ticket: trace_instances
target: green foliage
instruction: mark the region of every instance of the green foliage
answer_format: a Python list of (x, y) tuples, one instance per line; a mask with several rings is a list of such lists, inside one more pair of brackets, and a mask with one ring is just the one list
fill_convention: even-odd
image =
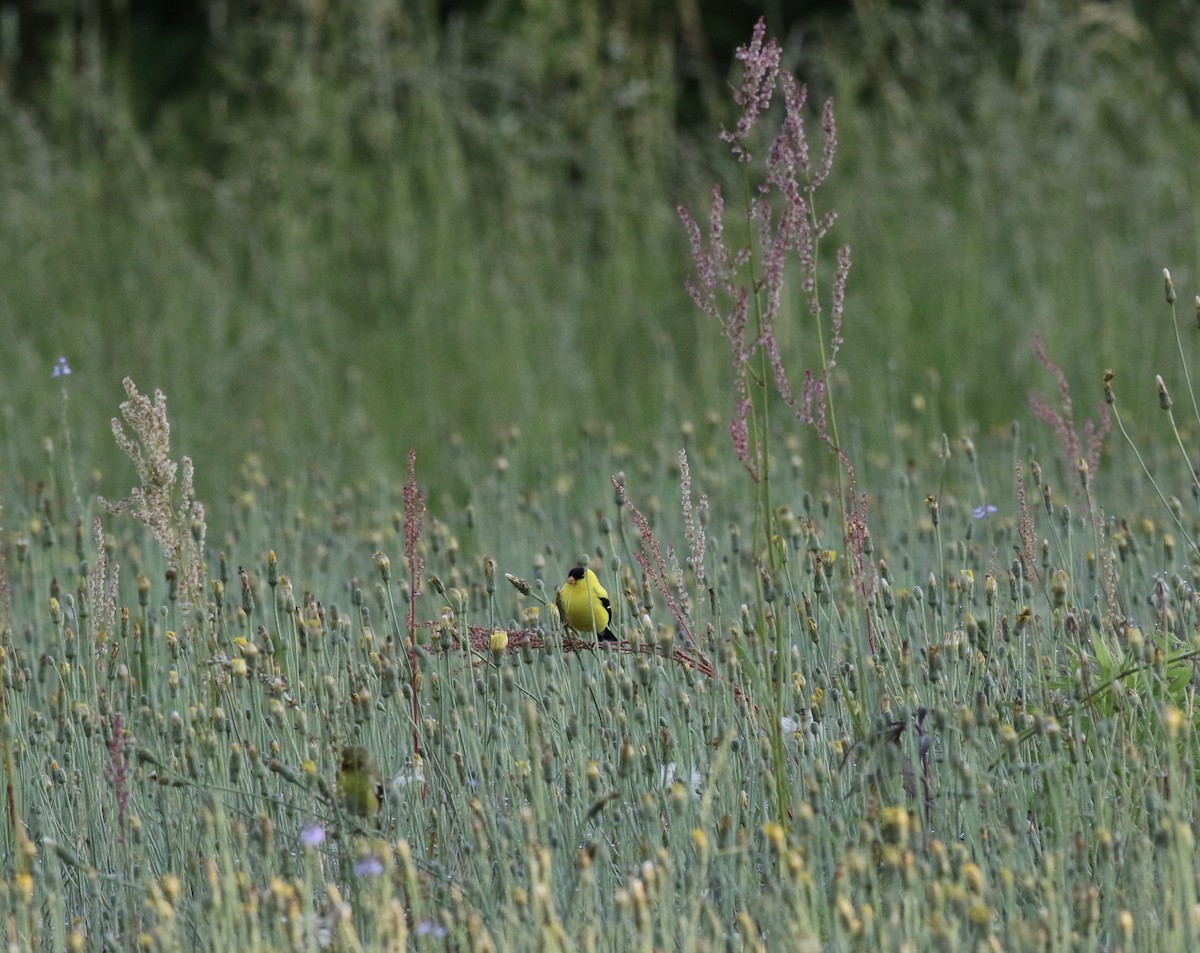
[(1111, 366), (1124, 378), (1146, 382), (1171, 353), (1166, 335), (1139, 335), (1137, 322), (1164, 262), (1194, 269), (1191, 253), (1197, 233), (1196, 166), (1183, 158), (1196, 149), (1195, 87), (1177, 77), (1173, 60), (1127, 4), (1029, 4), (981, 43), (981, 27), (967, 12), (931, 2), (914, 14), (894, 9), (863, 21), (861, 31), (834, 33), (813, 66), (837, 96), (840, 132), (839, 169), (829, 185), (859, 262), (871, 262), (852, 284), (849, 309), (874, 338), (871, 349), (847, 348), (844, 366), (856, 384), (895, 402), (920, 393), (947, 429), (993, 424), (1020, 413), (1036, 366), (1031, 340), (1039, 332), (1087, 407), (1099, 399), (1099, 370)]
[[(658, 407), (693, 420), (726, 405), (728, 358), (696, 332), (699, 320), (678, 288), (688, 265), (674, 206), (700, 207), (716, 169), (733, 182), (707, 131), (732, 124), (732, 114), (704, 93), (703, 140), (674, 121), (697, 110), (666, 20), (637, 3), (601, 20), (592, 4), (545, 3), (439, 23), (428, 4), (383, 3), (234, 9), (215, 21), (202, 80), (148, 106), (128, 47), (102, 41), (102, 18), (64, 19), (43, 84), (29, 89), (0, 72), (0, 278), (6, 357), (2, 446), (25, 460), (58, 423), (44, 385), (46, 369), (61, 352), (75, 363), (79, 439), (110, 493), (113, 455), (99, 435), (123, 374), (171, 392), (179, 439), (210, 461), (210, 496), (251, 447), (282, 468), (320, 466), (338, 477), (400, 462), (407, 445), (442, 460), (453, 431), (477, 448), (511, 425), (553, 441), (592, 422), (619, 419), (627, 441), (658, 436)], [(841, 131), (839, 166), (825, 188), (863, 268), (850, 285), (850, 339), (837, 364), (845, 443), (896, 438), (896, 408), (923, 401), (930, 432), (993, 427), (1023, 413), (1036, 331), (1081, 393), (1102, 366), (1141, 380), (1167, 355), (1155, 334), (1130, 345), (1130, 316), (1164, 260), (1190, 279), (1181, 251), (1195, 245), (1195, 137), (1193, 81), (1126, 7), (1039, 5), (1004, 23), (931, 5), (869, 12), (844, 33), (831, 23), (809, 34), (796, 56), (817, 101), (834, 94)], [(784, 330), (783, 348), (793, 358), (800, 336)]]
[[(874, 496), (873, 554), (883, 577), (867, 608), (879, 650), (863, 656), (862, 603), (841, 545), (841, 509), (781, 479), (776, 520), (784, 544), (762, 625), (750, 609), (762, 597), (761, 556), (747, 543), (756, 505), (736, 489), (745, 476), (717, 427), (687, 434), (691, 493), (705, 492), (703, 577), (678, 499), (681, 468), (671, 442), (636, 454), (605, 437), (540, 471), (463, 456), (457, 477), (473, 488), (469, 506), (434, 501), (421, 526), (416, 498), (393, 480), (323, 494), (248, 466), (206, 534), (211, 541), (201, 604), (189, 605), (176, 538), (121, 514), (96, 535), (48, 520), (8, 525), (3, 653), (4, 757), (10, 802), (0, 846), (13, 861), (0, 900), (21, 944), (97, 949), (134, 934), (147, 949), (310, 947), (328, 933), (346, 948), (538, 947), (719, 949), (733, 942), (895, 950), (1003, 943), (1007, 949), (1188, 949), (1194, 942), (1195, 711), (1190, 686), (1198, 612), (1184, 555), (1142, 512), (1134, 481), (1110, 479), (1101, 495), (1115, 515), (1098, 527), (1099, 553), (1075, 544), (1093, 533), (1085, 515), (1062, 520), (1057, 504), (1022, 509), (1006, 445), (949, 454), (913, 471), (898, 459)], [(549, 611), (552, 593), (580, 552), (594, 552), (616, 609), (620, 649), (587, 649), (563, 639)], [(378, 814), (350, 812), (335, 779), (350, 745), (379, 765), (386, 793)], [(584, 463), (624, 474), (638, 513), (573, 478)], [(789, 811), (777, 817), (773, 700), (781, 690)], [(157, 418), (125, 414), (158, 474), (172, 451), (153, 435)], [(1029, 571), (1011, 557), (1029, 534), (1050, 541)], [(539, 458), (519, 435), (506, 448), (513, 461)], [(982, 519), (971, 512), (981, 488), (1000, 505)], [(405, 551), (411, 539), (423, 564), (419, 595)], [(160, 486), (164, 516), (184, 512)], [(694, 559), (676, 566), (670, 543)], [(938, 487), (937, 515), (923, 499)]]
[[(1133, 20), (1106, 7), (1030, 8), (994, 54), (972, 22), (938, 4), (873, 18), (855, 60), (827, 36), (813, 68), (839, 90), (839, 167), (827, 185), (855, 254), (843, 350), (834, 358), (782, 301), (779, 361), (792, 373), (809, 365), (837, 391), (836, 461), (776, 404), (754, 419), (771, 493), (750, 496), (723, 417), (731, 375), (717, 327), (697, 325), (674, 277), (685, 249), (670, 205), (693, 194), (696, 157), (674, 134), (668, 49), (576, 5), (549, 2), (456, 29), (434, 26), (428, 7), (382, 4), (285, 9), (228, 22), (212, 90), (140, 128), (119, 77), (104, 75), (86, 19), (67, 35), (39, 109), (0, 100), (2, 219), (6, 333), (5, 504), (0, 569), (0, 764), (4, 794), (0, 907), (10, 944), (23, 949), (467, 949), (1190, 950), (1198, 947), (1196, 599), (1193, 423), (1176, 421), (1165, 382), (1144, 391), (1168, 413), (1161, 432), (1142, 423), (1137, 366), (1191, 365), (1178, 320), (1173, 350), (1139, 354), (1107, 301), (1082, 342), (1049, 320), (1092, 302), (1084, 275), (1151, 314), (1134, 272), (1105, 268), (1127, 248), (1153, 262), (1196, 232), (1186, 209), (1153, 224), (1148, 217), (1192, 172), (1168, 161), (1193, 132), (1122, 109), (1120, 75), (1180, 111)], [(1050, 437), (988, 427), (1025, 404), (1019, 360), (975, 382), (963, 355), (1008, 353), (1044, 319), (1048, 370), (1063, 365)], [(562, 635), (552, 593), (583, 552), (611, 594), (619, 646), (592, 649)], [(1126, 442), (1082, 467), (1068, 381), (1111, 364), (1107, 404)], [(145, 388), (161, 381), (180, 419), (129, 385), (118, 441), (137, 471), (100, 446), (125, 366)], [(1080, 250), (1067, 239), (1087, 218), (1069, 197), (1081, 181), (1096, 243)], [(995, 302), (1006, 325), (964, 323)], [(406, 484), (397, 463), (410, 444), (421, 448)], [(1136, 183), (1115, 174), (1130, 157), (1145, 163)], [(34, 333), (12, 332), (25, 313), (47, 318)], [(75, 373), (49, 378), (60, 351)]]
[[(677, 169), (670, 59), (665, 39), (633, 34), (627, 20), (600, 21), (590, 5), (545, 4), (502, 34), (481, 23), (462, 34), (429, 23), (412, 4), (377, 4), (239, 15), (219, 32), (211, 86), (164, 109), (152, 130), (135, 127), (121, 77), (89, 73), (64, 53), (40, 109), (0, 97), (0, 123), (7, 129), (5, 233), (15, 237), (0, 255), (7, 329), (24, 328), (4, 395), (19, 426), (6, 435), (27, 454), (36, 434), (48, 431), (41, 371), (61, 352), (71, 357), (88, 408), (111, 404), (113, 367), (170, 390), (188, 449), (237, 461), (252, 445), (292, 464), (319, 465), (344, 475), (395, 457), (407, 445), (441, 453), (451, 428), (477, 444), (514, 423), (549, 435), (610, 414), (639, 419), (650, 405), (674, 397), (685, 374), (648, 374), (651, 365), (694, 346), (676, 284), (661, 277), (678, 269), (683, 243), (670, 198)], [(88, 48), (87, 25), (63, 38)], [(612, 386), (627, 375), (643, 383), (632, 389)]]

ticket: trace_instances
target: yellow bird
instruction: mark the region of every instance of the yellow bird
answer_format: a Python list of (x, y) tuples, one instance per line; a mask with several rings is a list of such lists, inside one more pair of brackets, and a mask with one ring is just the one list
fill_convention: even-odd
[(343, 806), (349, 813), (364, 817), (375, 814), (379, 809), (383, 794), (383, 789), (377, 769), (366, 748), (359, 746), (345, 746), (342, 751), (337, 780), (338, 793)]
[(579, 633), (596, 633), (601, 641), (619, 641), (609, 627), (612, 616), (611, 604), (607, 593), (592, 570), (581, 567), (571, 569), (563, 586), (559, 589), (556, 602), (561, 616), (566, 626)]

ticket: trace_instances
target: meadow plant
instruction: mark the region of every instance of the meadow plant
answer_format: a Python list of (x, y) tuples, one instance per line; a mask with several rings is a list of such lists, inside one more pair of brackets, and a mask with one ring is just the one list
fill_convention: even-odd
[[(706, 236), (695, 218), (682, 206), (678, 210), (690, 240), (695, 273), (686, 286), (698, 308), (718, 323), (731, 349), (735, 401), (729, 429), (734, 448), (756, 490), (756, 542), (772, 572), (780, 570), (782, 536), (776, 523), (771, 490), (771, 404), (777, 399), (834, 454), (844, 541), (853, 557), (856, 585), (865, 601), (873, 586), (871, 572), (863, 557), (868, 533), (866, 496), (857, 493), (854, 469), (839, 435), (831, 377), (843, 342), (843, 318), (850, 263), (849, 245), (839, 246), (829, 285), (828, 314), (821, 293), (820, 247), (836, 221), (835, 211), (820, 211), (816, 193), (830, 176), (838, 144), (832, 99), (821, 110), (822, 145), (819, 160), (812, 157), (806, 127), (807, 89), (781, 66), (781, 49), (760, 19), (748, 45), (738, 49), (736, 57), (744, 66), (743, 79), (732, 95), (742, 112), (734, 128), (721, 134), (743, 171), (745, 244), (732, 246), (727, 236), (724, 194), (714, 187)], [(805, 369), (799, 394), (790, 383), (778, 327), (790, 314), (785, 286), (791, 267), (795, 267), (807, 321), (803, 326), (815, 341), (813, 364)], [(782, 100), (783, 115), (777, 132), (766, 145), (762, 180), (754, 185), (750, 172), (761, 134), (758, 127), (771, 110), (776, 93)]]
[[(410, 450), (408, 456), (408, 479), (404, 488), (404, 529), (405, 557), (409, 575), (408, 658), (410, 667), (412, 699), (413, 739), (413, 756), (419, 756), (421, 751), (419, 729), (420, 724), (419, 693), (420, 683), (419, 658), (417, 652), (417, 600), (422, 591), (424, 557), (418, 549), (425, 518), (425, 495), (416, 482), (416, 450)], [(380, 568), (385, 584), (389, 581), (389, 567), (380, 560)]]
[[(1116, 374), (1111, 370), (1105, 370), (1103, 382), (1104, 402), (1110, 409), (1125, 443), (1131, 450), (1164, 509), (1191, 551), (1200, 559), (1200, 539), (1194, 528), (1185, 525), (1182, 516), (1182, 505), (1174, 494), (1169, 498), (1152, 472), (1132, 435), (1128, 431), (1118, 408), (1114, 383)], [(1200, 500), (1200, 468), (1195, 461), (1195, 451), (1189, 451), (1174, 413), (1174, 402), (1163, 376), (1159, 372), (1154, 379), (1159, 409), (1166, 414), (1173, 444), (1177, 448), (1188, 475), (1189, 491), (1194, 498)], [(1164, 297), (1171, 313), (1171, 321), (1179, 357), (1180, 369), (1191, 404), (1197, 427), (1200, 428), (1200, 410), (1192, 383), (1188, 359), (1181, 335), (1176, 307), (1177, 296), (1169, 268), (1162, 269)], [(1196, 326), (1200, 329), (1200, 296), (1196, 296)]]
[(1075, 421), (1069, 383), (1064, 372), (1047, 354), (1039, 334), (1034, 336), (1034, 348), (1038, 361), (1055, 379), (1058, 386), (1059, 408), (1055, 409), (1042, 394), (1031, 394), (1029, 400), (1030, 406), (1037, 417), (1047, 424), (1058, 441), (1064, 475), (1084, 468), (1093, 475), (1098, 471), (1104, 439), (1111, 427), (1107, 405), (1102, 401), (1098, 402), (1097, 420), (1084, 420), (1081, 431)]
[[(127, 512), (150, 529), (161, 549), (182, 596), (185, 630), (193, 630), (192, 607), (203, 606), (205, 577), (204, 554), (206, 527), (203, 505), (195, 496), (193, 463), (188, 456), (182, 458), (182, 482), (175, 497), (179, 466), (170, 456), (170, 432), (165, 395), (156, 389), (153, 401), (139, 392), (133, 380), (127, 377), (122, 381), (128, 398), (119, 405), (125, 424), (118, 417), (112, 420), (113, 435), (119, 447), (133, 463), (140, 482), (125, 499), (114, 502), (100, 500), (110, 513)], [(128, 424), (132, 437), (125, 429)]]
[[(842, 317), (850, 260), (849, 246), (839, 248), (832, 286), (828, 333), (825, 327), (818, 272), (818, 248), (837, 218), (832, 211), (819, 214), (814, 195), (830, 174), (837, 143), (832, 100), (826, 103), (822, 113), (824, 143), (819, 163), (812, 162), (805, 127), (806, 89), (780, 67), (780, 46), (766, 36), (765, 23), (759, 20), (750, 44), (737, 50), (737, 59), (744, 64), (744, 79), (733, 95), (742, 112), (734, 131), (721, 133), (743, 168), (746, 194), (745, 222), (751, 238), (744, 246), (730, 247), (726, 239), (725, 199), (719, 186), (714, 188), (707, 237), (685, 207), (678, 209), (689, 237), (696, 271), (687, 288), (697, 306), (719, 324), (731, 347), (736, 402), (729, 429), (736, 454), (760, 490), (765, 519), (770, 512), (769, 402), (773, 392), (792, 411), (796, 419), (811, 426), (836, 453), (840, 450), (829, 378), (842, 342)], [(799, 396), (794, 393), (785, 368), (776, 323), (786, 318), (784, 291), (788, 263), (794, 257), (800, 268), (800, 283), (817, 343), (817, 370), (807, 369)], [(755, 129), (770, 107), (777, 87), (785, 105), (781, 128), (768, 147), (763, 181), (752, 188), (748, 167), (755, 157)]]
[[(690, 645), (696, 642), (692, 631), (693, 625), (688, 608), (690, 601), (684, 585), (684, 577), (673, 547), (668, 546), (665, 554), (650, 525), (648, 518), (629, 500), (626, 488), (618, 479), (613, 478), (612, 483), (623, 507), (630, 512), (632, 520), (640, 535), (639, 547), (634, 556), (645, 575), (662, 596), (678, 627), (678, 632)], [(697, 579), (702, 579), (702, 560), (697, 575)], [(685, 492), (685, 512), (690, 498)]]
[[(836, 221), (836, 212), (820, 210), (816, 194), (831, 174), (837, 143), (833, 100), (826, 101), (820, 115), (823, 140), (819, 158), (813, 157), (806, 128), (807, 89), (781, 66), (781, 48), (759, 20), (749, 43), (735, 53), (744, 73), (732, 96), (741, 113), (733, 129), (721, 132), (743, 174), (745, 244), (728, 237), (725, 196), (719, 186), (713, 190), (706, 234), (685, 207), (678, 210), (690, 242), (695, 271), (686, 288), (700, 311), (717, 322), (731, 349), (735, 405), (729, 427), (734, 450), (753, 486), (755, 522), (753, 544), (759, 577), (754, 626), (761, 634), (761, 672), (770, 674), (769, 714), (777, 785), (776, 806), (781, 823), (792, 812), (783, 761), (784, 669), (782, 664), (793, 634), (783, 615), (770, 605), (786, 562), (785, 539), (772, 496), (772, 404), (779, 401), (835, 458), (842, 537), (864, 621), (865, 649), (874, 654), (873, 624), (867, 606), (875, 582), (865, 554), (868, 536), (866, 495), (859, 496), (853, 467), (840, 439), (831, 378), (843, 340), (843, 316), (850, 263), (849, 246), (839, 247), (830, 282), (828, 315), (821, 290), (820, 247)], [(789, 379), (779, 329), (792, 313), (784, 285), (795, 268), (806, 318), (803, 328), (816, 344), (798, 393)], [(776, 95), (783, 101), (778, 131), (763, 144), (762, 179), (754, 183), (750, 171), (760, 149), (761, 125), (770, 115)]]
[[(139, 518), (94, 526), (95, 557), (84, 560), (83, 528), (50, 524), (40, 496), (0, 549), (0, 749), (8, 811), (0, 848), (11, 861), (0, 887), (0, 912), (13, 950), (460, 950), (1001, 950), (1038, 953), (1195, 950), (1200, 942), (1194, 672), (1200, 599), (1183, 547), (1082, 480), (1092, 521), (1091, 551), (1075, 545), (1080, 516), (1055, 503), (1037, 461), (1002, 462), (987, 476), (1016, 477), (1015, 504), (988, 504), (974, 442), (963, 441), (971, 472), (954, 473), (944, 439), (931, 474), (918, 461), (872, 498), (876, 537), (870, 538), (835, 422), (832, 385), (848, 256), (819, 270), (816, 249), (832, 218), (811, 211), (828, 162), (806, 160), (797, 86), (780, 74), (780, 52), (760, 27), (740, 57), (746, 74), (730, 145), (748, 173), (773, 89), (783, 89), (784, 143), (769, 143), (766, 191), (747, 189), (751, 240), (740, 250), (702, 239), (694, 294), (713, 304), (734, 356), (733, 455), (706, 443), (556, 447), (563, 473), (596, 472), (598, 458), (650, 485), (648, 503), (635, 507), (617, 476), (613, 490), (637, 537), (589, 506), (579, 480), (546, 481), (544, 444), (531, 440), (532, 469), (465, 460), (457, 478), (472, 491), (465, 507), (441, 493), (427, 501), (410, 454), (406, 480), (364, 480), (293, 506), (291, 479), (248, 464), (231, 500), (220, 551), (205, 553), (204, 513), (170, 457), (164, 397), (143, 398), (130, 382), (117, 439), (136, 464), (140, 486), (118, 509)], [(623, 644), (608, 648), (564, 636), (553, 624), (551, 572), (565, 556), (604, 557)], [(799, 274), (803, 326), (822, 329), (804, 385), (787, 388), (784, 274)], [(770, 451), (799, 454), (795, 428), (833, 456), (841, 495), (788, 484)], [(382, 769), (383, 800), (346, 804), (334, 778), (348, 744)], [(173, 579), (192, 604), (193, 639), (169, 630)], [(1182, 450), (1192, 438), (1174, 423), (1167, 373), (1155, 387)], [(1194, 536), (1194, 518), (1164, 490), (1176, 531)], [(678, 493), (680, 548), (663, 544), (677, 516), (656, 502)], [(709, 513), (730, 514), (729, 540), (710, 534)], [(828, 309), (814, 292), (826, 271), (835, 276)], [(702, 263), (730, 272), (705, 293)], [(1068, 407), (1054, 410), (1088, 460)], [(1125, 432), (1109, 377), (1105, 395), (1115, 423)], [(375, 586), (358, 578), (374, 557)]]

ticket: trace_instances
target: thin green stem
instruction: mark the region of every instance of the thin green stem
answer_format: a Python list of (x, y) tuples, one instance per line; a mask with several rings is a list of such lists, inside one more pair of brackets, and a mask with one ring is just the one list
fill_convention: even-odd
[[(829, 423), (829, 435), (832, 441), (832, 448), (839, 454), (843, 453), (837, 421), (836, 410), (830, 373), (832, 366), (825, 339), (823, 324), (820, 318), (821, 313), (819, 287), (817, 280), (820, 244), (816, 237), (819, 224), (814, 202), (815, 187), (812, 183), (810, 174), (807, 188), (809, 221), (814, 236), (812, 244), (812, 273), (813, 286), (811, 312), (816, 319), (816, 327), (822, 377), (825, 383), (826, 416)], [(844, 521), (848, 515), (845, 495), (843, 467), (839, 466), (837, 472), (839, 498), (842, 508)]]
[(1169, 302), (1172, 319), (1172, 325), (1186, 385), (1197, 422), (1200, 423), (1200, 408), (1197, 403), (1197, 399), (1191, 382), (1188, 364), (1181, 338), (1174, 301), (1172, 293)]
[(1122, 435), (1134, 454), (1141, 468), (1167, 512), (1170, 513), (1173, 521), (1190, 548), (1196, 555), (1200, 557), (1200, 548), (1174, 511), (1153, 476), (1125, 427), (1114, 399), (1111, 404), (1113, 416)]
[[(765, 320), (760, 284), (753, 265), (760, 250), (754, 243), (753, 203), (748, 172), (743, 175), (748, 247), (752, 250), (747, 265), (754, 306), (756, 338), (758, 342), (758, 368), (752, 379), (755, 391), (751, 392), (751, 454), (757, 465), (755, 521), (755, 547), (765, 547), (766, 564), (765, 571), (768, 580), (780, 569), (782, 561), (778, 541), (772, 525), (773, 517), (770, 488), (769, 418), (771, 370), (766, 349), (760, 344), (764, 340)], [(775, 781), (776, 815), (779, 823), (786, 824), (790, 810), (790, 795), (782, 726), (784, 695), (786, 647), (785, 629), (776, 613), (768, 612), (766, 586), (775, 582), (764, 582), (760, 575), (756, 613), (756, 627), (761, 635), (761, 669), (770, 687), (769, 732)]]
[(1170, 407), (1168, 406), (1166, 410), (1173, 434), (1177, 445), (1181, 453), (1186, 466), (1189, 473), (1192, 477), (1193, 486), (1200, 491), (1200, 477), (1198, 477), (1195, 469), (1191, 462), (1188, 452), (1184, 444)]

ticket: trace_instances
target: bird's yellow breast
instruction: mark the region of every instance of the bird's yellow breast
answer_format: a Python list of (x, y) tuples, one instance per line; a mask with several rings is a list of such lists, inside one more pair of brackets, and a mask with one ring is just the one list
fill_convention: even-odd
[(570, 579), (560, 590), (558, 596), (559, 607), (567, 626), (580, 632), (600, 632), (608, 626), (611, 616), (610, 610), (606, 605), (607, 593), (595, 577), (589, 572), (590, 577), (578, 580)]

